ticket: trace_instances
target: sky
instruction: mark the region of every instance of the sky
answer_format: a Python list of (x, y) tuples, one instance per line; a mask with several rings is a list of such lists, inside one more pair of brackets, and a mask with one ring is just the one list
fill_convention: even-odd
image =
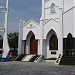
[[(33, 20), (37, 22), (40, 22), (41, 12), (41, 1), (43, 0), (9, 0), (9, 10), (8, 23), (8, 33), (13, 32), (18, 32), (19, 28), (19, 22), (21, 18), (27, 22), (27, 21), (32, 19)], [(0, 28), (3, 28), (4, 24), (4, 13), (0, 13)], [(4, 6), (5, 8), (5, 1), (7, 0), (0, 0), (0, 6)]]

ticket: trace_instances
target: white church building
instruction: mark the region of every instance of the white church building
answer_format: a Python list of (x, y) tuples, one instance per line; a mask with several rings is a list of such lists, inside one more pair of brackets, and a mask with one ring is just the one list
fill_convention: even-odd
[[(19, 26), (20, 26), (19, 29), (19, 39), (18, 54), (26, 54), (33, 55), (31, 54), (36, 55), (44, 55), (44, 57), (45, 59), (50, 58), (61, 58), (59, 57), (64, 58), (62, 57), (66, 58), (69, 57), (74, 59), (75, 53), (75, 1), (73, 0), (42, 0), (42, 12), (40, 20), (40, 23), (34, 22), (36, 21), (31, 20), (25, 23), (22, 22), (24, 21), (20, 21)], [(69, 62), (68, 59), (67, 61)]]

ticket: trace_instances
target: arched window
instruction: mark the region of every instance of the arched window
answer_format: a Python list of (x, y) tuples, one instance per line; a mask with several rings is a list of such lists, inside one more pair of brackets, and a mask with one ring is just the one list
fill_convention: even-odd
[(55, 9), (55, 4), (53, 2), (51, 5), (51, 13), (55, 13), (56, 12)]
[(69, 33), (67, 37), (67, 49), (73, 49), (74, 47), (74, 43), (73, 38), (71, 33)]
[(50, 37), (49, 44), (49, 50), (58, 50), (58, 40), (56, 35), (54, 34)]
[(67, 38), (72, 38), (72, 34), (70, 32), (67, 36)]

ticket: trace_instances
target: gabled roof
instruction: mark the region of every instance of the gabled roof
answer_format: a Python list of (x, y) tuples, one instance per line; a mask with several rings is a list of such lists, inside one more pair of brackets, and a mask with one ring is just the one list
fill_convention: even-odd
[(62, 13), (64, 14), (68, 12), (74, 8), (75, 8), (75, 6), (72, 7), (66, 11)]
[(23, 25), (23, 27), (30, 23), (31, 22), (32, 22), (39, 26), (40, 24), (32, 20), (29, 20), (28, 22)]
[(44, 25), (50, 21), (52, 20), (58, 23), (59, 23), (59, 22), (52, 18), (48, 20), (47, 20)]

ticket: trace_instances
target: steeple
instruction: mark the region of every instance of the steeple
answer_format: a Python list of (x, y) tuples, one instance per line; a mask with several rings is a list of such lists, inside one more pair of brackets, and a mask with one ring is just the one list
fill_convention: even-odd
[(45, 0), (42, 0), (42, 18), (45, 19)]

